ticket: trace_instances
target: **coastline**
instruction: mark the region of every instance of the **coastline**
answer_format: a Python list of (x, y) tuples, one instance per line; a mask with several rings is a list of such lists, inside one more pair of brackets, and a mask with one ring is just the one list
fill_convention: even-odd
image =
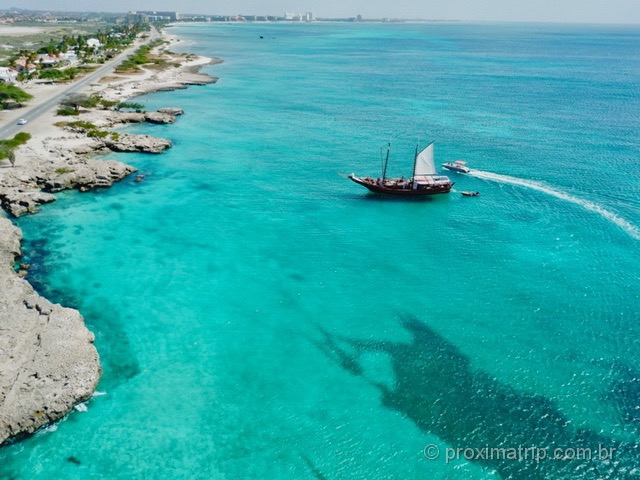
[[(26, 436), (66, 415), (77, 405), (90, 399), (96, 388), (102, 372), (98, 353), (94, 345), (94, 335), (86, 327), (79, 311), (53, 304), (37, 293), (24, 277), (29, 273), (27, 265), (16, 272), (14, 265), (21, 255), (20, 242), (23, 234), (4, 213), (0, 214), (0, 313), (0, 447), (13, 440)], [(31, 134), (31, 139), (16, 151), (16, 167), (11, 167), (8, 161), (0, 161), (0, 203), (5, 211), (15, 217), (36, 212), (38, 205), (55, 201), (55, 192), (68, 189), (90, 190), (107, 187), (133, 173), (135, 168), (114, 160), (99, 159), (97, 155), (114, 151), (138, 151), (158, 153), (172, 146), (170, 141), (142, 135), (117, 134), (117, 139), (98, 139), (62, 124), (71, 121), (91, 122), (100, 128), (134, 122), (171, 123), (183, 112), (175, 107), (144, 114), (92, 109), (73, 117), (58, 117), (53, 108), (21, 129)], [(171, 53), (168, 49), (181, 41), (177, 37), (162, 33), (161, 38), (166, 41), (151, 52), (166, 59), (169, 66), (159, 71), (144, 67), (140, 73), (111, 74), (83, 89), (84, 93), (112, 101), (123, 101), (148, 93), (186, 88), (190, 85), (202, 85), (215, 82), (217, 78), (198, 72), (202, 67), (221, 60), (192, 55)], [(24, 89), (35, 96), (29, 107), (43, 101), (66, 86), (30, 85)], [(14, 122), (22, 116), (23, 108), (2, 115), (2, 122)]]

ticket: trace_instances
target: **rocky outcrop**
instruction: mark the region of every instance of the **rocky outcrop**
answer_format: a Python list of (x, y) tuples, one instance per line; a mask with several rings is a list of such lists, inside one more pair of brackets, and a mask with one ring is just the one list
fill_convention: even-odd
[[(179, 108), (168, 107), (162, 108), (152, 112), (130, 112), (115, 110), (91, 110), (83, 111), (76, 119), (90, 123), (101, 129), (110, 128), (114, 126), (132, 123), (142, 123), (144, 122), (156, 124), (169, 124), (175, 122), (177, 116), (181, 115), (185, 112)], [(81, 132), (86, 130), (83, 128), (70, 126), (66, 128), (71, 131)]]
[[(82, 131), (70, 130), (65, 126), (66, 133), (60, 136), (45, 138), (40, 145), (33, 145), (29, 143), (18, 150), (16, 167), (4, 169), (0, 178), (0, 206), (15, 217), (36, 212), (39, 205), (54, 201), (56, 197), (50, 194), (70, 189), (88, 191), (97, 188), (105, 188), (135, 172), (135, 168), (117, 161), (95, 158), (96, 153), (123, 152), (161, 153), (172, 146), (172, 142), (167, 139), (149, 136), (123, 133), (111, 134), (104, 138), (89, 137)], [(176, 118), (173, 113), (157, 113), (168, 118)], [(127, 114), (116, 118), (127, 118)]]
[(14, 217), (18, 217), (30, 213), (35, 213), (40, 205), (55, 201), (56, 197), (52, 193), (70, 189), (77, 189), (81, 191), (110, 187), (113, 183), (121, 180), (137, 170), (133, 167), (114, 160), (104, 160), (97, 158), (83, 158), (84, 153), (92, 154), (105, 147), (101, 144), (93, 143), (66, 150), (65, 155), (53, 148), (51, 152), (57, 156), (55, 162), (33, 165), (28, 173), (22, 171), (17, 168), (6, 171), (4, 177), (0, 183), (0, 206)]
[(167, 113), (157, 112), (148, 112), (144, 114), (144, 121), (149, 123), (158, 124), (167, 124), (175, 122), (175, 116)]
[(120, 134), (116, 137), (107, 137), (104, 139), (104, 143), (110, 150), (118, 152), (131, 152), (154, 153), (160, 153), (172, 146), (171, 140), (146, 135)]
[(171, 115), (175, 117), (176, 116), (182, 115), (184, 114), (184, 110), (180, 108), (170, 107), (166, 107), (164, 108), (158, 109), (157, 112), (161, 113), (165, 113)]
[(0, 217), (0, 311), (0, 444), (10, 438), (31, 433), (42, 426), (62, 418), (77, 404), (90, 398), (100, 378), (101, 370), (98, 354), (93, 344), (94, 336), (87, 329), (79, 312), (52, 303), (37, 294), (29, 284), (15, 273), (12, 267), (20, 252), (21, 233), (8, 219)]
[(63, 167), (58, 169), (56, 175), (47, 175), (43, 180), (43, 189), (47, 192), (57, 192), (70, 189), (78, 189), (82, 191), (86, 191), (98, 188), (103, 188), (110, 187), (113, 183), (121, 180), (128, 175), (136, 171), (134, 167), (112, 160), (101, 160), (90, 158), (80, 163), (72, 164), (68, 167)]
[(55, 196), (49, 193), (38, 191), (27, 192), (19, 191), (8, 191), (10, 192), (4, 195), (0, 195), (0, 206), (16, 218), (27, 213), (35, 213), (39, 205), (52, 202), (56, 200)]

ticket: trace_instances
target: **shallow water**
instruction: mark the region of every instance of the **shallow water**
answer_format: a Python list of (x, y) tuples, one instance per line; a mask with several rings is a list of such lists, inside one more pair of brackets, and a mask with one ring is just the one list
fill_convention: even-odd
[[(31, 280), (50, 299), (80, 309), (96, 339), (106, 374), (86, 412), (74, 412), (52, 429), (0, 451), (0, 477), (21, 478), (442, 478), (629, 478), (637, 475), (640, 421), (638, 380), (640, 292), (638, 274), (640, 207), (639, 121), (640, 29), (547, 25), (386, 24), (241, 25), (182, 25), (172, 30), (186, 40), (183, 50), (225, 59), (206, 71), (221, 78), (217, 84), (142, 97), (148, 109), (177, 105), (187, 112), (172, 126), (136, 126), (128, 130), (172, 138), (175, 147), (160, 156), (128, 155), (112, 156), (137, 166), (146, 181), (126, 180), (108, 190), (88, 194), (66, 193), (36, 216), (21, 219)], [(451, 173), (457, 192), (418, 202), (374, 197), (337, 173), (379, 174), (379, 149), (392, 141), (391, 175), (410, 175), (414, 146), (435, 140), (438, 163), (464, 158), (476, 172), (468, 176)], [(585, 461), (462, 457), (446, 462), (447, 448), (544, 448), (616, 448), (614, 458)], [(425, 459), (424, 448), (433, 443), (440, 451), (438, 459)], [(479, 198), (460, 197), (460, 190), (481, 190)]]

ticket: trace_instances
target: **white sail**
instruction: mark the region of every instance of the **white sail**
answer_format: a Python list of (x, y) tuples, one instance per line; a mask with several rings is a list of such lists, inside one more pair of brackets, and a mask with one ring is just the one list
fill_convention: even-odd
[(414, 177), (429, 175), (435, 175), (436, 173), (434, 154), (434, 143), (432, 142), (424, 149), (418, 154), (416, 159), (414, 173)]

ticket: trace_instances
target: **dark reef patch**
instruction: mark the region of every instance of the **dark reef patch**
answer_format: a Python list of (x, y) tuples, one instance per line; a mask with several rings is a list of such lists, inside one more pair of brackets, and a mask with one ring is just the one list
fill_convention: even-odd
[[(315, 345), (347, 372), (364, 379), (380, 391), (382, 406), (404, 415), (424, 432), (439, 437), (443, 443), (454, 448), (466, 449), (535, 447), (545, 449), (547, 459), (539, 460), (531, 456), (514, 459), (496, 455), (491, 458), (473, 458), (473, 461), (495, 470), (505, 479), (614, 479), (633, 478), (632, 472), (640, 467), (638, 444), (624, 443), (590, 430), (573, 427), (570, 420), (558, 408), (555, 403), (542, 396), (520, 392), (484, 372), (473, 369), (469, 359), (454, 345), (425, 324), (412, 317), (402, 319), (402, 325), (413, 337), (409, 343), (385, 341), (366, 341), (332, 334), (320, 328), (323, 339)], [(375, 378), (370, 377), (361, 362), (361, 356), (376, 354), (388, 356), (391, 364), (395, 380), (392, 387)], [(592, 457), (587, 459), (559, 460), (551, 458), (556, 448), (589, 451)], [(621, 389), (627, 397), (638, 392), (633, 381)], [(613, 459), (598, 457), (602, 448), (615, 453)]]

